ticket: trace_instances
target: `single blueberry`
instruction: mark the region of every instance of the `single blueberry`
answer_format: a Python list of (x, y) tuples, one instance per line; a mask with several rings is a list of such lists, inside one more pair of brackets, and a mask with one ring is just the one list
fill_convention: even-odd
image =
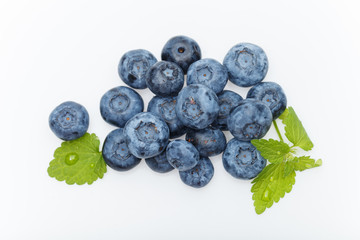
[(166, 151), (164, 150), (162, 153), (154, 157), (145, 159), (146, 164), (154, 171), (160, 173), (165, 173), (170, 171), (174, 169), (174, 167), (170, 165), (170, 164), (167, 159), (166, 155)]
[(261, 102), (257, 100), (253, 99), (245, 99), (240, 102), (239, 106), (232, 110), (228, 118), (227, 124), (230, 131), (232, 135), (236, 138), (241, 141), (249, 141), (253, 139), (259, 139), (265, 136), (270, 127), (272, 123), (272, 114), (268, 106)]
[(200, 156), (205, 157), (209, 157), (217, 155), (223, 152), (226, 147), (226, 139), (224, 133), (219, 129), (217, 129), (210, 127), (200, 130), (190, 130), (186, 135), (186, 141), (192, 143), (199, 152)]
[(196, 84), (202, 84), (208, 87), (212, 90), (218, 95), (224, 88), (228, 80), (228, 73), (226, 67), (217, 61), (213, 59), (202, 59), (197, 61), (190, 65), (187, 74), (187, 85)]
[(195, 147), (190, 143), (184, 140), (177, 139), (169, 143), (166, 149), (166, 154), (168, 162), (175, 168), (179, 170), (180, 171), (185, 171), (195, 167), (199, 160), (199, 153)]
[(203, 158), (200, 158), (198, 163), (194, 168), (184, 171), (179, 171), (179, 174), (181, 179), (185, 184), (195, 188), (199, 188), (203, 187), (209, 183), (212, 178), (214, 174), (214, 168), (212, 163), (209, 158), (205, 157), (201, 157)]
[(175, 109), (177, 98), (175, 97), (162, 97), (154, 96), (149, 102), (147, 111), (157, 115), (161, 117), (167, 124), (169, 128), (170, 132), (170, 138), (176, 138), (181, 136), (187, 132), (188, 128), (184, 126), (184, 125), (179, 119), (176, 114)]
[(81, 105), (75, 102), (68, 101), (61, 104), (54, 109), (51, 113), (49, 117), (49, 124), (50, 128), (56, 136), (63, 140), (67, 141), (72, 140), (79, 138), (84, 135), (87, 131), (89, 126), (89, 115), (86, 109)]
[(100, 103), (100, 109), (101, 115), (106, 122), (115, 126), (120, 127), (124, 127), (125, 123), (132, 117), (138, 113), (142, 112), (144, 108), (143, 98), (135, 91), (132, 89), (124, 86), (120, 86), (109, 90), (102, 97)]
[(257, 176), (263, 169), (266, 166), (267, 160), (263, 158), (258, 150), (249, 142), (240, 141), (234, 138), (229, 141), (225, 150), (222, 156), (223, 164), (226, 171), (236, 178), (245, 179), (251, 179)]
[(163, 150), (164, 151), (168, 143), (169, 137), (169, 129), (165, 121), (163, 121), (160, 117), (149, 112), (145, 112), (143, 113), (139, 113), (130, 119), (126, 124), (124, 128), (124, 132), (126, 136), (126, 141), (128, 145), (129, 151), (135, 156), (139, 158), (150, 158), (160, 154)]
[(182, 89), (178, 95), (175, 110), (176, 110), (176, 114), (182, 123), (186, 126), (195, 129), (203, 129), (210, 125), (217, 118), (219, 111), (218, 97), (212, 90), (205, 86), (200, 84), (192, 84)]
[(103, 146), (102, 153), (104, 160), (108, 166), (115, 170), (120, 171), (126, 171), (131, 169), (140, 163), (141, 159), (136, 157), (130, 153), (126, 142), (126, 138), (123, 129), (119, 128), (112, 131), (108, 134), (104, 142)]
[(133, 50), (127, 52), (122, 56), (118, 65), (118, 72), (121, 79), (128, 85), (134, 88), (139, 89), (145, 89), (146, 85), (145, 76), (148, 69), (158, 61), (149, 51), (141, 49)]
[(219, 114), (217, 118), (211, 125), (222, 130), (228, 130), (227, 121), (228, 117), (230, 113), (234, 108), (238, 106), (243, 99), (240, 95), (232, 91), (228, 90), (225, 90), (218, 95), (219, 103), (220, 111), (219, 109)]
[(160, 61), (155, 64), (150, 68), (146, 74), (146, 82), (147, 86), (152, 92), (158, 96), (166, 97), (171, 96), (176, 96), (182, 88), (184, 84), (184, 75), (182, 70), (176, 63), (164, 61)]
[(262, 81), (265, 77), (267, 73), (268, 69), (268, 60), (266, 55), (262, 48), (256, 45), (249, 43), (240, 43), (231, 48), (228, 52), (224, 59), (223, 64), (227, 68), (229, 75), (229, 80), (235, 84), (242, 87), (247, 87), (252, 86)]
[(263, 102), (264, 103), (269, 107), (271, 111), (273, 116), (273, 121), (277, 118), (283, 113), (286, 108), (287, 104), (287, 99), (285, 94), (283, 90), (279, 84), (272, 82), (262, 82), (260, 83), (259, 83), (254, 86), (248, 91), (247, 98), (253, 98)]
[(190, 38), (185, 36), (177, 36), (170, 39), (165, 45), (162, 50), (161, 59), (167, 61), (174, 62), (180, 66), (185, 74), (192, 63), (197, 61), (197, 60), (201, 59), (201, 51), (199, 46), (197, 42)]

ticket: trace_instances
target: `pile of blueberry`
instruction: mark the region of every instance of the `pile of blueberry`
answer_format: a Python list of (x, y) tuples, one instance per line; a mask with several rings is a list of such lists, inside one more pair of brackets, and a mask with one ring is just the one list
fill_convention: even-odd
[[(161, 56), (162, 61), (158, 61), (148, 50), (132, 50), (123, 55), (118, 66), (118, 72), (121, 79), (132, 88), (123, 86), (115, 87), (104, 94), (100, 102), (100, 113), (106, 122), (119, 128), (109, 133), (104, 142), (102, 153), (107, 166), (119, 171), (126, 171), (136, 166), (143, 157), (152, 170), (162, 173), (168, 172), (176, 168), (179, 172), (181, 180), (186, 184), (193, 187), (203, 187), (213, 178), (214, 168), (209, 158), (222, 153), (223, 164), (226, 171), (236, 178), (251, 179), (257, 176), (265, 166), (267, 161), (260, 154), (250, 141), (264, 137), (273, 122), (286, 108), (287, 100), (282, 88), (274, 82), (262, 82), (268, 70), (268, 60), (264, 51), (258, 46), (248, 43), (240, 43), (231, 48), (226, 55), (222, 64), (213, 59), (201, 59), (201, 51), (199, 45), (191, 38), (184, 36), (177, 36), (170, 39), (164, 46)], [(78, 138), (86, 133), (89, 123), (89, 115), (84, 107), (74, 102), (66, 102), (56, 107), (50, 116), (49, 123), (52, 130), (59, 138), (67, 141)], [(233, 91), (223, 90), (228, 80), (241, 87), (251, 87), (245, 99)], [(155, 94), (148, 105), (147, 112), (143, 112), (144, 104), (142, 97), (133, 89), (148, 89)], [(235, 137), (227, 143), (223, 131), (229, 131)], [(175, 139), (185, 134), (185, 140)], [(185, 77), (187, 86), (183, 88)]]

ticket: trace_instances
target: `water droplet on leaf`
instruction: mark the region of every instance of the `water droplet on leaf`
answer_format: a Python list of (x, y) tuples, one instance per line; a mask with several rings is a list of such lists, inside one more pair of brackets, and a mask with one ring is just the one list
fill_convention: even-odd
[(272, 197), (273, 192), (268, 188), (265, 189), (267, 190), (265, 190), (263, 195), (262, 198), (263, 201), (268, 201), (266, 202), (270, 201), (270, 200)]
[(65, 157), (65, 163), (70, 166), (73, 165), (78, 162), (79, 158), (79, 155), (76, 153), (68, 153)]

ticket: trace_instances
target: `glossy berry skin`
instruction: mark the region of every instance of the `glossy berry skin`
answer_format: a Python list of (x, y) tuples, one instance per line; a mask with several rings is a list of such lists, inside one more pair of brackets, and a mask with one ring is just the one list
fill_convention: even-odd
[(265, 136), (270, 127), (272, 123), (272, 115), (270, 109), (263, 103), (257, 100), (251, 99), (245, 99), (240, 102), (239, 106), (232, 110), (228, 118), (228, 127), (232, 135), (236, 138), (241, 141), (250, 141), (253, 139), (259, 139)]
[(199, 188), (203, 187), (209, 183), (212, 178), (214, 174), (214, 168), (212, 163), (209, 158), (205, 157), (201, 157), (199, 160), (198, 164), (193, 168), (189, 170), (185, 171), (179, 171), (179, 174), (182, 181), (187, 185), (195, 188)]
[(146, 82), (147, 86), (155, 95), (163, 97), (176, 96), (182, 88), (184, 84), (184, 75), (182, 70), (176, 63), (164, 61), (160, 61), (155, 64), (150, 68), (146, 74)]
[(249, 43), (239, 43), (230, 49), (224, 59), (223, 64), (227, 68), (229, 75), (229, 80), (235, 84), (242, 87), (247, 87), (252, 86), (262, 81), (265, 77), (267, 73), (268, 69), (268, 60), (266, 55), (262, 48), (256, 45)]
[(63, 140), (67, 141), (72, 140), (79, 138), (84, 135), (87, 131), (89, 126), (89, 116), (87, 110), (81, 105), (75, 102), (68, 101), (61, 104), (54, 109), (51, 113), (49, 117), (49, 124), (50, 128), (56, 136)]
[(119, 127), (124, 127), (125, 123), (132, 117), (138, 113), (142, 112), (144, 108), (143, 98), (135, 91), (132, 89), (124, 86), (120, 86), (111, 89), (104, 94), (101, 99), (100, 104), (100, 111), (101, 115), (106, 122), (112, 125)]
[(172, 166), (180, 171), (185, 171), (195, 167), (199, 160), (199, 153), (195, 147), (190, 143), (184, 140), (176, 139), (168, 144), (166, 151), (167, 160)]
[(260, 83), (259, 83), (254, 86), (248, 91), (247, 98), (251, 98), (256, 99), (264, 103), (269, 107), (271, 111), (273, 116), (273, 120), (277, 119), (284, 111), (286, 109), (287, 103), (287, 99), (285, 94), (283, 90), (279, 84), (272, 82), (262, 82)]
[(215, 60), (207, 58), (208, 59), (202, 59), (191, 64), (188, 70), (187, 75), (187, 85), (196, 84), (202, 84), (208, 87), (212, 90), (218, 95), (224, 88), (228, 80), (228, 73), (226, 68), (222, 64)]
[(257, 176), (263, 169), (266, 166), (267, 160), (262, 157), (257, 149), (249, 142), (240, 141), (234, 138), (228, 142), (227, 146), (224, 152), (222, 157), (223, 163), (225, 170), (235, 178), (244, 179), (251, 179)]
[(144, 89), (148, 86), (146, 86), (145, 76), (148, 69), (158, 61), (149, 51), (141, 49), (136, 50), (132, 50), (127, 52), (122, 56), (118, 65), (118, 73), (121, 79), (128, 85), (134, 88), (139, 89)]
[(164, 151), (168, 143), (170, 134), (169, 129), (165, 121), (164, 121), (159, 117), (153, 114), (148, 112), (139, 113), (130, 119), (126, 124), (124, 128), (124, 132), (126, 136), (126, 141), (128, 145), (130, 152), (135, 156), (139, 158), (150, 158), (160, 154), (163, 150)]
[(185, 74), (191, 64), (201, 59), (201, 51), (199, 46), (197, 42), (190, 38), (185, 36), (177, 36), (170, 39), (165, 45), (162, 50), (161, 56), (161, 60), (173, 62), (179, 65), (182, 69)]
[(148, 166), (154, 171), (160, 173), (165, 173), (169, 172), (175, 168), (169, 164), (168, 160), (167, 162), (166, 151), (163, 151), (163, 152), (156, 156), (151, 158), (146, 158), (145, 161)]
[(186, 126), (195, 129), (203, 129), (210, 125), (213, 121), (217, 118), (219, 110), (218, 97), (212, 90), (205, 86), (200, 84), (194, 84), (186, 87), (181, 90), (177, 98), (176, 108), (175, 106), (176, 113), (181, 122)]
[(130, 153), (126, 142), (126, 138), (123, 129), (119, 128), (114, 130), (108, 134), (104, 142), (103, 146), (102, 153), (104, 160), (108, 166), (115, 170), (120, 171), (126, 171), (131, 169), (140, 163), (141, 159), (134, 156)]
[(175, 138), (179, 137), (183, 135), (187, 132), (188, 128), (184, 126), (184, 125), (179, 119), (176, 114), (175, 109), (177, 98), (175, 97), (161, 97), (155, 96), (149, 102), (147, 111), (157, 115), (161, 117), (167, 124), (169, 128), (170, 132), (170, 138)]
[(219, 107), (220, 107), (219, 114), (217, 118), (212, 124), (212, 126), (213, 126), (220, 129), (224, 131), (228, 130), (227, 121), (228, 117), (230, 113), (234, 108), (238, 106), (243, 99), (240, 95), (232, 91), (228, 90), (224, 90), (224, 91), (219, 94), (218, 93)]
[(205, 157), (209, 157), (217, 155), (223, 152), (226, 147), (226, 140), (225, 136), (221, 130), (215, 128), (210, 127), (200, 130), (193, 130), (189, 131), (186, 135), (186, 141), (192, 143), (199, 152), (200, 156)]

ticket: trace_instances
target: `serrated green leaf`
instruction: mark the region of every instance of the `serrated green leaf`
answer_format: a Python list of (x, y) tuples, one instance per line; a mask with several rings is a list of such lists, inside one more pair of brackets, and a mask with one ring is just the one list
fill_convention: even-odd
[(322, 164), (322, 160), (320, 159), (316, 161), (308, 156), (303, 156), (301, 157), (295, 157), (292, 161), (294, 164), (294, 169), (297, 171), (304, 171), (304, 170), (312, 168), (321, 166)]
[(296, 174), (293, 168), (286, 176), (284, 175), (286, 162), (283, 162), (279, 164), (273, 164), (267, 165), (261, 173), (252, 181), (253, 185), (251, 191), (253, 194), (252, 198), (254, 201), (255, 210), (257, 214), (263, 213), (266, 209), (271, 207), (274, 202), (279, 202), (280, 198), (284, 197), (285, 193), (289, 193), (292, 189), (292, 187), (295, 183), (295, 178)]
[(283, 122), (286, 126), (285, 127), (285, 135), (290, 142), (306, 151), (312, 150), (313, 144), (307, 134), (301, 122), (297, 116), (293, 108), (289, 106), (288, 110), (288, 113), (284, 116)]
[(279, 163), (283, 161), (285, 156), (290, 152), (290, 148), (286, 143), (272, 139), (267, 140), (263, 139), (255, 139), (250, 142), (257, 148), (257, 149), (263, 157), (272, 163)]
[(87, 133), (80, 138), (70, 141), (66, 141), (61, 144), (61, 147), (57, 148), (54, 153), (54, 159), (51, 161), (47, 170), (50, 177), (54, 177), (59, 181), (64, 181), (68, 184), (75, 184), (81, 185), (86, 183), (91, 184), (99, 178), (102, 178), (107, 169), (101, 153), (99, 149), (100, 142), (97, 136), (94, 134)]
[(287, 161), (286, 163), (285, 161), (284, 176), (285, 177), (287, 177), (293, 170), (294, 172), (295, 167), (293, 162), (289, 161)]

